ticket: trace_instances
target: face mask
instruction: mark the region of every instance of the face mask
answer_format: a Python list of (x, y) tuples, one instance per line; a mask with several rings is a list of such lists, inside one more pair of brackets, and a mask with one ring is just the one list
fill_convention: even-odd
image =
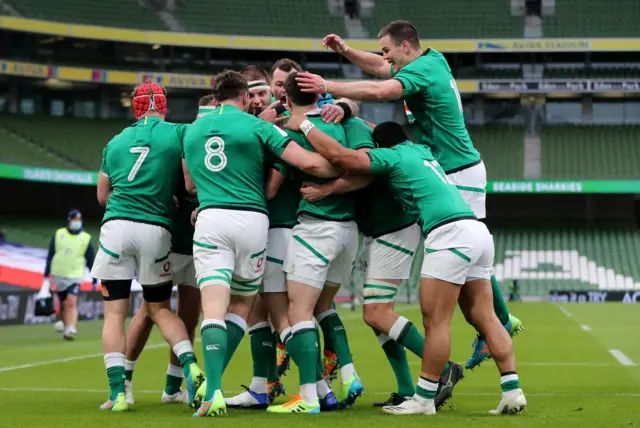
[(77, 220), (75, 221), (71, 221), (70, 224), (70, 230), (73, 231), (78, 231), (82, 229), (82, 221)]

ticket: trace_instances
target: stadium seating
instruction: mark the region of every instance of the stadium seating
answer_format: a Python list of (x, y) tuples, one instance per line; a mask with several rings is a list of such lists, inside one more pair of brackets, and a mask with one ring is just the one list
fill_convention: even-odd
[(564, 0), (555, 2), (555, 16), (543, 16), (542, 29), (543, 37), (638, 37), (638, 19), (640, 15), (640, 3), (636, 0), (618, 0), (614, 1), (594, 0)]
[[(72, 160), (81, 168), (95, 170), (100, 166), (102, 151), (104, 147), (112, 137), (121, 131), (130, 122), (121, 120), (100, 120), (76, 118), (42, 116), (35, 118), (30, 116), (16, 115), (0, 116), (0, 124), (15, 133), (21, 135), (46, 147), (55, 153), (59, 153)], [(34, 120), (38, 120), (38, 126), (34, 126)]]
[(3, 142), (0, 145), (0, 163), (16, 164), (20, 165), (37, 166), (55, 168), (70, 168), (70, 166), (59, 159), (43, 151), (31, 148), (24, 142), (14, 137), (2, 129), (0, 129), (0, 138)]
[(523, 178), (524, 162), (524, 129), (517, 127), (512, 127), (501, 125), (486, 125), (484, 126), (467, 126), (475, 147), (481, 154), (483, 160), (486, 165), (488, 180), (513, 179)]
[(181, 2), (176, 14), (188, 32), (204, 32), (222, 34), (238, 34), (260, 36), (321, 37), (329, 33), (345, 34), (344, 20), (340, 17), (330, 15), (326, 2), (314, 0), (281, 0), (276, 3), (258, 0), (234, 0), (231, 8), (210, 0), (190, 0)]
[(620, 227), (585, 229), (568, 227), (560, 229), (502, 229), (492, 230), (496, 248), (496, 257), (494, 269), (497, 277), (503, 281), (502, 286), (505, 293), (511, 279), (519, 279), (522, 295), (546, 295), (551, 289), (640, 289), (640, 266), (637, 262), (637, 255), (640, 251), (640, 230), (633, 228)]
[(64, 22), (78, 23), (94, 25), (121, 27), (151, 30), (168, 31), (168, 29), (160, 19), (154, 10), (141, 7), (138, 1), (132, 0), (89, 1), (85, 0), (58, 0), (54, 2), (45, 0), (21, 0), (9, 2), (26, 17)]
[(542, 177), (549, 179), (622, 179), (637, 178), (640, 170), (640, 126), (547, 126), (542, 128), (542, 145), (541, 149), (542, 167)]
[(464, 0), (429, 2), (422, 0), (408, 0), (400, 1), (378, 0), (375, 4), (372, 17), (362, 19), (370, 37), (375, 38), (379, 30), (385, 25), (394, 20), (401, 19), (409, 20), (415, 24), (422, 39), (448, 38), (452, 39), (467, 38), (523, 38), (523, 17), (512, 17), (510, 9), (510, 2), (505, 0)]

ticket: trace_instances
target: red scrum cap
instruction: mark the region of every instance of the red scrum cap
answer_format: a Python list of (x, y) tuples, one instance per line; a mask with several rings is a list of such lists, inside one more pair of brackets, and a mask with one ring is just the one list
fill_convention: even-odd
[(137, 121), (142, 115), (143, 115), (150, 111), (156, 111), (166, 116), (167, 112), (167, 102), (165, 89), (154, 83), (145, 83), (135, 88), (132, 97), (132, 107)]

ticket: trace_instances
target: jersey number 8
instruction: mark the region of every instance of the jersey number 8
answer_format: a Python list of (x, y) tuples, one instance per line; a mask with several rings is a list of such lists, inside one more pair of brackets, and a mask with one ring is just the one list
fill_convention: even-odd
[[(205, 144), (205, 149), (207, 154), (204, 160), (206, 168), (213, 172), (218, 172), (222, 170), (226, 167), (227, 163), (227, 158), (224, 152), (224, 140), (219, 137), (215, 136), (207, 140)], [(213, 158), (218, 158), (218, 162), (215, 164), (211, 163)]]

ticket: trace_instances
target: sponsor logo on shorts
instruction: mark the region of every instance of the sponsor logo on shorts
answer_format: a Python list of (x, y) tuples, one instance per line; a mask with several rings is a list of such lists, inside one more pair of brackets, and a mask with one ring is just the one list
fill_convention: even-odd
[(258, 260), (257, 265), (255, 272), (257, 273), (261, 271), (263, 268), (265, 258), (264, 257), (260, 257)]

